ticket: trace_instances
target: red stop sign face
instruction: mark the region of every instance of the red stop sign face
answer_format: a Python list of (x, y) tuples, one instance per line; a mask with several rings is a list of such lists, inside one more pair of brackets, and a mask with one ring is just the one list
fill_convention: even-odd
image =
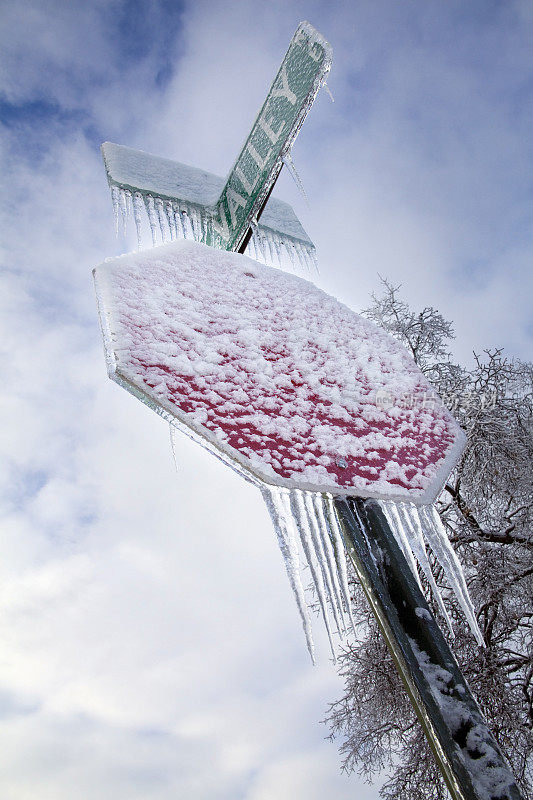
[(178, 241), (147, 251), (115, 258), (100, 265), (94, 272), (110, 376), (254, 482), (336, 493), (427, 502), (434, 500), (463, 449), (464, 435), (402, 346), (393, 338), (305, 280), (236, 254), (218, 251), (196, 242)]

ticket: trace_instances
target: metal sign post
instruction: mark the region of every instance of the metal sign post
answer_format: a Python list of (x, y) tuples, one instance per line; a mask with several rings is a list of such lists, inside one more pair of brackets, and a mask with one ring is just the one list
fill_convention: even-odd
[[(520, 800), (520, 794), (498, 745), (488, 729), (477, 704), (381, 511), (376, 501), (357, 498), (337, 498), (334, 503), (347, 551), (421, 725), (444, 778), (453, 800)], [(492, 793), (487, 787), (487, 771), (496, 777), (495, 784), (503, 777), (498, 792)]]

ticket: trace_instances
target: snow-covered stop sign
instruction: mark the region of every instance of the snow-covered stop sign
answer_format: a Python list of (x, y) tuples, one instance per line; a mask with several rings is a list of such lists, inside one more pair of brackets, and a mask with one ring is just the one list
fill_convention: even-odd
[(177, 241), (147, 251), (114, 258), (98, 266), (94, 272), (110, 376), (254, 482), (309, 490), (429, 503), (435, 498), (465, 445), (463, 433), (405, 350), (395, 339), (304, 279), (260, 264), (247, 257), (189, 241)]

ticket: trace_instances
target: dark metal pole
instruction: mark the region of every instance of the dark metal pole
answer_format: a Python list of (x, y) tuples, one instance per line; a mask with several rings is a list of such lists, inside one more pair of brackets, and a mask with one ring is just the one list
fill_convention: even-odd
[(521, 796), (508, 765), (487, 726), (479, 708), (442, 634), (377, 502), (371, 499), (351, 498), (334, 498), (334, 505), (347, 550), (380, 628), (447, 785), (453, 800), (520, 800)]
[[(268, 201), (271, 195), (280, 173), (283, 165), (281, 165), (273, 182), (255, 218), (258, 222)], [(253, 233), (252, 227), (250, 226), (237, 250), (238, 254), (244, 254)]]

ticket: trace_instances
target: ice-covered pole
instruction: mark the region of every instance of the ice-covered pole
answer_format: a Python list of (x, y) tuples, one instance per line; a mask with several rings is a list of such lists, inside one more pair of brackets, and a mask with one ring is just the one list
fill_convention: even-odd
[(334, 498), (333, 505), (349, 558), (353, 565), (441, 771), (453, 800), (520, 800), (520, 794), (509, 767), (485, 722), (477, 704), (441, 632), (377, 502), (358, 498)]

